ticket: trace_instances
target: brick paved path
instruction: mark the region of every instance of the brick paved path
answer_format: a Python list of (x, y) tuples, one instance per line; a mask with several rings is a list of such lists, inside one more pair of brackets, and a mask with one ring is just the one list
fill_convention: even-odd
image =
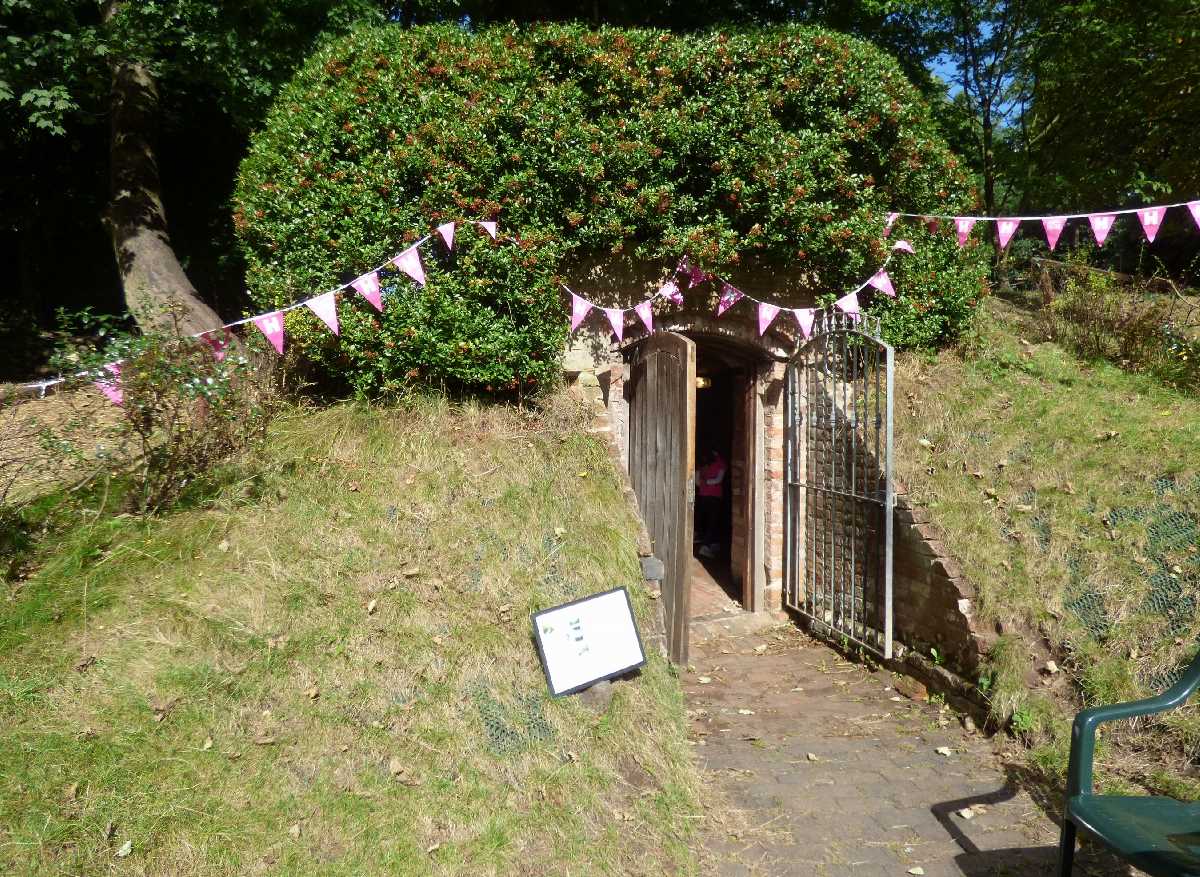
[[(1053, 875), (1058, 828), (1049, 815), (1056, 803), (1039, 804), (1021, 787), (1019, 760), (1006, 763), (986, 737), (965, 730), (953, 712), (898, 696), (889, 671), (871, 672), (788, 626), (754, 634), (692, 642), (692, 671), (683, 674), (695, 751), (708, 778), (724, 790), (742, 825), (713, 827), (705, 843), (705, 873), (724, 875), (909, 875)], [(1085, 851), (1077, 856), (1076, 875), (1126, 873), (1111, 862), (1099, 863)], [(960, 813), (973, 807), (970, 820)]]

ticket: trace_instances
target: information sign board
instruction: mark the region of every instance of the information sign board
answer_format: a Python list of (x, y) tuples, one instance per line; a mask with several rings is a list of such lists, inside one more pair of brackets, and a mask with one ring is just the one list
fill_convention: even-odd
[(645, 654), (637, 629), (627, 590), (622, 587), (538, 612), (533, 617), (534, 634), (551, 693), (555, 697), (576, 693), (600, 681), (621, 675), (645, 664)]

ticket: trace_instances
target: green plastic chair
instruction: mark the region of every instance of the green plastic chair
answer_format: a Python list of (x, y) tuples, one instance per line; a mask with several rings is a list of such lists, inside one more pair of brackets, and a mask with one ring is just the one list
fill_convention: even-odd
[(1059, 852), (1059, 876), (1069, 877), (1072, 869), (1077, 829), (1097, 840), (1125, 861), (1155, 877), (1200, 877), (1200, 804), (1187, 803), (1164, 797), (1107, 796), (1093, 794), (1093, 766), (1096, 730), (1100, 723), (1159, 713), (1182, 706), (1200, 685), (1200, 657), (1199, 653), (1179, 681), (1158, 697), (1080, 711), (1074, 720), (1068, 772), (1068, 785)]

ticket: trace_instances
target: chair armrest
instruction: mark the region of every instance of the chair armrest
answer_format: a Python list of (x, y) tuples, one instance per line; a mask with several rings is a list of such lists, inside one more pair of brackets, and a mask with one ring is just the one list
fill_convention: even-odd
[(1182, 706), (1200, 685), (1200, 655), (1198, 655), (1178, 682), (1165, 692), (1155, 697), (1130, 702), (1092, 708), (1081, 711), (1076, 715), (1072, 728), (1072, 737), (1068, 771), (1068, 799), (1075, 796), (1093, 794), (1093, 766), (1096, 730), (1101, 723), (1154, 714)]

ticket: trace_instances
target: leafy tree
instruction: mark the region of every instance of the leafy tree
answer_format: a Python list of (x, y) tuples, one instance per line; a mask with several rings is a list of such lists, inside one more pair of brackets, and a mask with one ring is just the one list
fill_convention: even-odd
[[(237, 4), (179, 0), (148, 2), (77, 0), (0, 0), (0, 118), (10, 135), (0, 146), (0, 157), (8, 167), (25, 169), (4, 182), (4, 224), (17, 231), (29, 223), (29, 202), (52, 198), (57, 181), (52, 169), (83, 163), (91, 179), (72, 175), (93, 198), (98, 195), (95, 179), (107, 172), (110, 182), (104, 213), (128, 309), (142, 324), (163, 326), (173, 311), (183, 331), (196, 332), (220, 324), (216, 314), (196, 293), (172, 247), (163, 200), (156, 140), (163, 121), (185, 126), (193, 104), (218, 105), (234, 131), (258, 117), (273, 91), (320, 34), (365, 18), (382, 19), (393, 7), (370, 0), (251, 0)], [(110, 127), (106, 141), (100, 132), (104, 121)]]

